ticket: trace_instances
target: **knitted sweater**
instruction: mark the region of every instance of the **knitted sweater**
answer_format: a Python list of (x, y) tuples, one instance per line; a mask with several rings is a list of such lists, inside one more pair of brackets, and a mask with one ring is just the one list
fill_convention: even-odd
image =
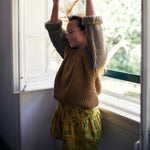
[(83, 23), (85, 27), (87, 35), (87, 43), (84, 48), (80, 49), (71, 48), (66, 38), (66, 32), (62, 28), (62, 21), (55, 23), (46, 22), (46, 28), (48, 31), (52, 42), (56, 49), (63, 59), (63, 61), (56, 75), (54, 87), (54, 92), (53, 94), (55, 99), (59, 101), (67, 104), (76, 105), (85, 108), (89, 109), (94, 107), (98, 105), (98, 99), (97, 95), (101, 93), (101, 89), (100, 76), (102, 74), (106, 60), (107, 56), (107, 50), (104, 45), (102, 29), (101, 25), (102, 23), (101, 17), (94, 17), (90, 16), (83, 18)]

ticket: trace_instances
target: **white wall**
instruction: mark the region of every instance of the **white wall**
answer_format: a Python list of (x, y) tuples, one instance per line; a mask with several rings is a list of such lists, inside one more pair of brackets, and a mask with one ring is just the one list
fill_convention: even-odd
[[(44, 91), (30, 92), (26, 93), (22, 93), (20, 96), (20, 102), (21, 130), (21, 145), (22, 149), (20, 150), (61, 150), (61, 142), (57, 142), (59, 141), (53, 139), (49, 134), (50, 125), (52, 120), (53, 115), (57, 102), (52, 98), (52, 94), (53, 90), (46, 90)], [(113, 114), (107, 114), (104, 110), (102, 111), (104, 126), (105, 134), (99, 147), (100, 150), (133, 150), (134, 146), (134, 144), (139, 138), (139, 134), (138, 130), (139, 128), (139, 124), (126, 118), (123, 118), (116, 115), (112, 113)], [(112, 120), (108, 115), (117, 120), (117, 122)]]
[(20, 132), (19, 127), (19, 96), (17, 95), (13, 95), (11, 91), (11, 63), (10, 59), (11, 59), (10, 55), (11, 51), (11, 36), (10, 11), (11, 13), (10, 6), (10, 1), (8, 0), (0, 0), (0, 135), (7, 143), (12, 149), (13, 150), (19, 150), (20, 137), (19, 136)]
[(99, 149), (100, 150), (133, 150), (134, 148), (134, 144), (139, 138), (139, 125), (138, 123), (123, 117), (117, 115), (112, 113), (105, 110), (102, 110), (103, 121), (104, 127), (104, 136), (100, 144)]
[(54, 150), (57, 144), (56, 145), (56, 140), (52, 139), (52, 138), (49, 133), (50, 127), (50, 126), (55, 108), (57, 104), (57, 102), (56, 101), (52, 99), (52, 90), (47, 90), (45, 91), (40, 91), (34, 92), (22, 93), (20, 96), (20, 106), (21, 130), (21, 150)]
[[(2, 136), (6, 142), (11, 148), (11, 150), (61, 150), (61, 143), (51, 138), (49, 134), (49, 129), (55, 107), (56, 107), (56, 101), (53, 100), (52, 94), (52, 90), (46, 90), (33, 92), (23, 93), (19, 94), (21, 95), (16, 95), (12, 94), (11, 87), (11, 52), (12, 48), (11, 47), (11, 25), (10, 20), (11, 14), (10, 8), (11, 8), (10, 4), (11, 0), (0, 0), (0, 22), (1, 20), (0, 27), (0, 136)], [(118, 120), (118, 124), (113, 122), (108, 119), (103, 111), (104, 119), (104, 123), (105, 135), (100, 146), (102, 150), (133, 150), (134, 142), (138, 140), (139, 136), (138, 132), (136, 133), (121, 125)], [(134, 128), (132, 121), (128, 124), (126, 119), (122, 119), (122, 124), (126, 123)]]

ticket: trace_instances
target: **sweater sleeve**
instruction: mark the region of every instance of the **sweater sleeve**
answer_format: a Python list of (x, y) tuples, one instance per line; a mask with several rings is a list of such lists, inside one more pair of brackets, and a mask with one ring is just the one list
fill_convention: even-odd
[(64, 50), (67, 44), (66, 36), (66, 32), (62, 29), (62, 21), (60, 21), (55, 23), (51, 23), (49, 22), (45, 23), (45, 28), (47, 29), (51, 40), (58, 53), (59, 53), (62, 58), (64, 58)]
[(85, 28), (87, 36), (87, 43), (85, 47), (84, 46), (84, 50), (88, 57), (94, 70), (96, 70), (102, 66), (106, 61), (107, 55), (107, 50), (104, 43), (102, 27), (101, 24), (102, 24), (102, 20), (101, 17), (97, 16), (88, 16), (84, 18), (83, 19), (83, 25), (85, 25)]

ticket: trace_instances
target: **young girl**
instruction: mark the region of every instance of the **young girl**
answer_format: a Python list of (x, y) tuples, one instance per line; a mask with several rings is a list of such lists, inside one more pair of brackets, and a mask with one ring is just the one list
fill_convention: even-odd
[(101, 139), (103, 134), (102, 119), (99, 107), (98, 106), (99, 103), (97, 95), (101, 93), (101, 89), (100, 76), (102, 74), (106, 60), (107, 55), (107, 51), (104, 45), (102, 29), (101, 25), (102, 21), (101, 17), (95, 16), (93, 7), (92, 0), (86, 0), (86, 17), (82, 18), (77, 16), (73, 16), (69, 18), (69, 22), (67, 26), (67, 33), (62, 28), (62, 21), (58, 17), (59, 4), (59, 0), (53, 0), (53, 8), (51, 17), (50, 21), (46, 23), (46, 29), (48, 30), (50, 38), (57, 51), (63, 59), (63, 61), (58, 71), (55, 79), (54, 90), (54, 97), (58, 102), (58, 103), (53, 119), (51, 127), (51, 135), (55, 138), (63, 140), (63, 150), (97, 150)]

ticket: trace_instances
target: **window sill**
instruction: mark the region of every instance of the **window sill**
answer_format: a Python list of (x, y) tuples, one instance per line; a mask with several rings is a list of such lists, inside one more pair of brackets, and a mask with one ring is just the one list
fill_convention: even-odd
[(122, 98), (116, 95), (112, 95), (107, 92), (102, 92), (100, 96), (99, 95), (100, 103), (101, 104), (99, 104), (101, 108), (106, 109), (117, 114), (122, 116), (128, 118), (137, 122), (140, 122), (140, 102), (135, 101), (128, 99)]
[[(134, 127), (138, 125), (137, 129), (139, 129), (140, 117), (140, 102), (134, 101), (130, 99), (126, 99), (116, 95), (113, 95), (109, 92), (103, 91), (99, 96), (100, 103), (99, 104), (100, 107), (102, 112), (103, 116), (104, 119), (118, 125), (125, 126), (125, 127), (129, 126), (129, 123), (130, 121), (133, 126), (134, 124)], [(53, 90), (53, 86), (51, 86), (51, 89), (48, 85), (43, 87), (43, 89), (37, 88), (34, 87), (34, 88), (30, 85), (26, 90), (18, 92), (15, 94), (20, 93), (24, 93), (38, 91), (49, 90)], [(136, 133), (139, 130), (134, 129)]]
[(134, 102), (131, 100), (127, 100), (120, 97), (115, 96), (105, 92), (102, 92), (100, 96), (99, 97), (100, 101), (99, 105), (101, 109), (102, 115), (104, 120), (108, 121), (119, 126), (137, 134), (139, 134), (140, 124), (140, 103), (136, 102)]
[[(103, 91), (99, 96), (99, 102), (100, 100), (99, 106), (104, 110), (106, 110), (110, 112), (115, 113), (115, 114), (129, 119), (139, 123), (140, 121), (140, 102), (136, 101), (134, 101), (131, 99), (129, 99), (123, 98), (117, 95), (113, 95), (109, 92)], [(15, 91), (13, 92), (14, 94), (30, 92), (39, 91), (47, 90), (51, 90), (53, 89), (53, 85), (49, 83), (50, 84), (44, 84), (44, 86), (42, 86), (40, 83), (39, 86), (31, 85), (26, 88), (26, 90), (19, 91)], [(41, 86), (44, 87), (41, 90)]]

